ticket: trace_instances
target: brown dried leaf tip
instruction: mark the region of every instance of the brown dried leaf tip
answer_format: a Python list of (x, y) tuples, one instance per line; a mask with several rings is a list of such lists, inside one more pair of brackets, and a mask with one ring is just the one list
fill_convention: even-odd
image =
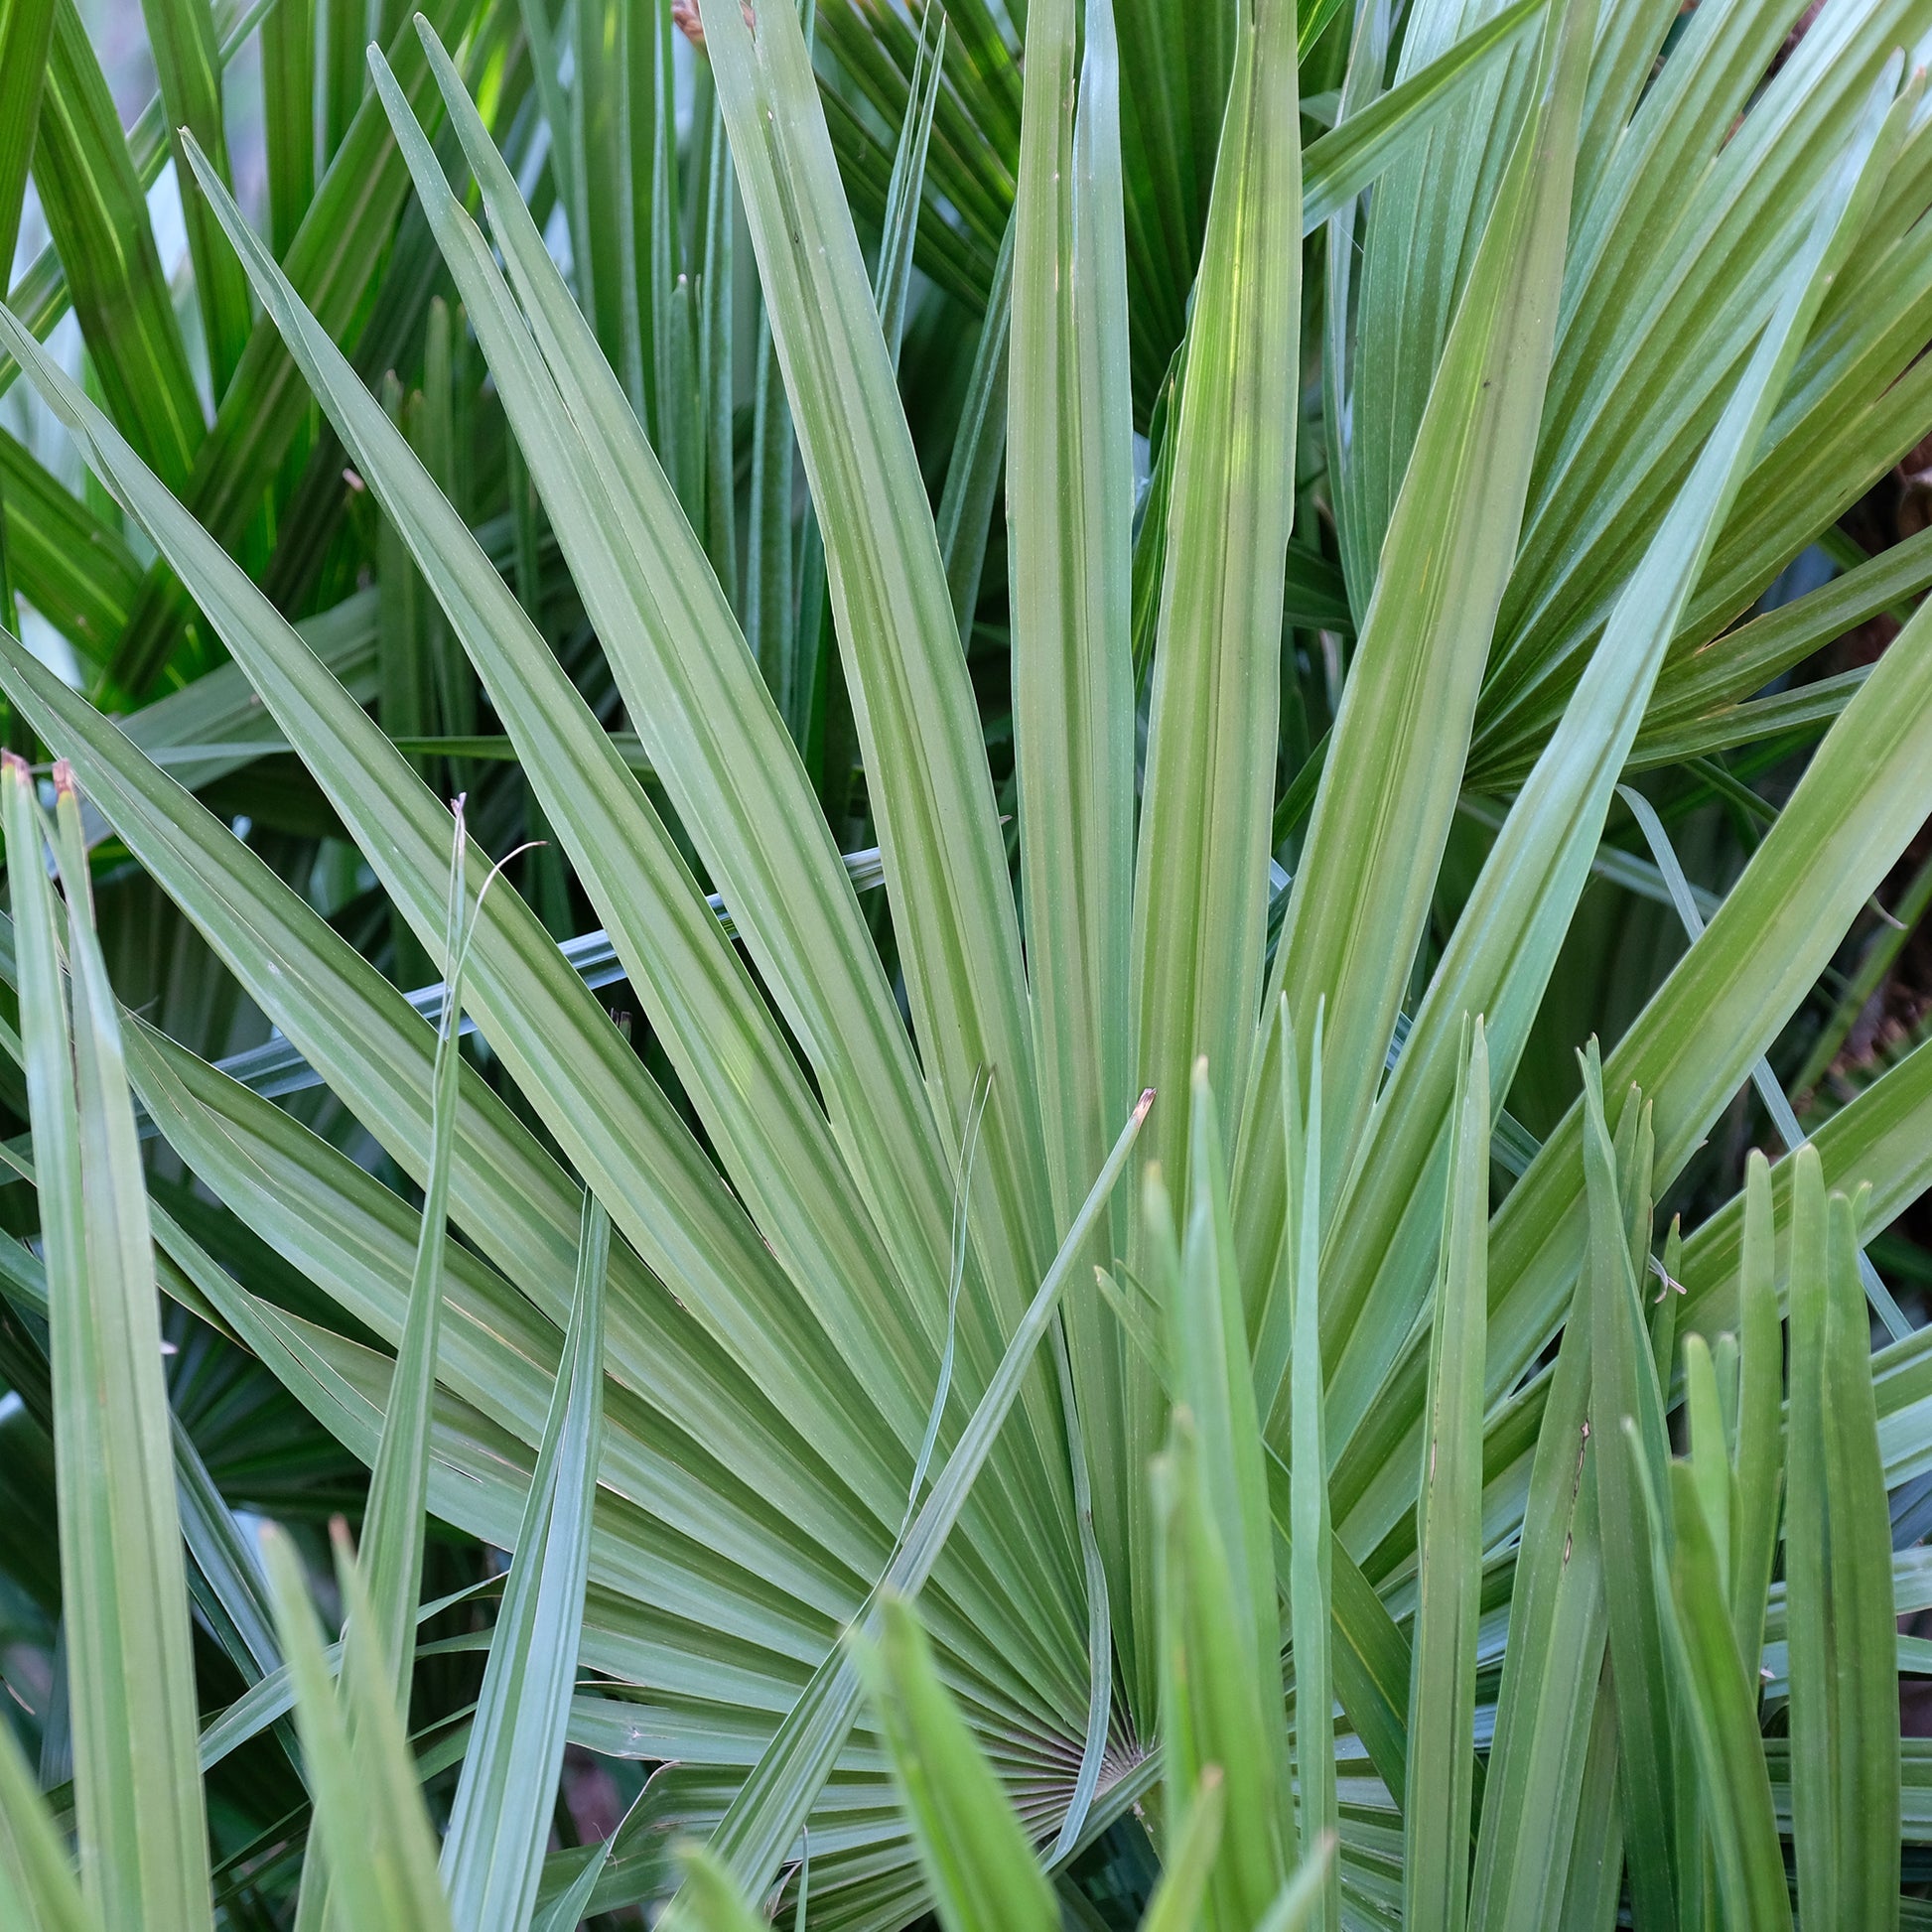
[[(698, 0), (672, 0), (671, 12), (673, 23), (699, 51), (706, 51), (706, 41)], [(756, 21), (750, 0), (741, 0), (741, 11), (747, 27), (756, 34)]]

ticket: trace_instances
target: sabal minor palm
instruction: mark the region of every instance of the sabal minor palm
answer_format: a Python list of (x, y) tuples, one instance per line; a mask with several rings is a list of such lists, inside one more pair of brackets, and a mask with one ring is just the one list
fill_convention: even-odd
[[(1764, 584), (1924, 423), (1922, 8), (1836, 0), (1758, 93), (1783, 30), (1768, 10), (1703, 8), (1651, 78), (1671, 13), (1529, 8), (1458, 64), (1459, 8), (1426, 6), (1406, 26), (1398, 77), (1440, 106), (1432, 75), (1463, 81), (1451, 110), (1376, 120), (1390, 20), (1359, 8), (1332, 146), (1303, 152), (1293, 11), (1259, 0), (1227, 10), (1227, 105), (1166, 434), (1138, 505), (1131, 289), (1162, 202), (1153, 96), (1122, 98), (1154, 9), (1029, 8), (1013, 251), (1007, 500), (1012, 583), (1018, 892), (960, 642), (960, 521), (935, 529), (815, 84), (805, 35), (782, 4), (701, 12), (829, 584), (902, 984), (889, 981), (802, 764), (707, 549), (638, 420), (669, 413), (607, 356), (432, 30), (426, 70), (474, 173), (494, 255), (378, 57), (376, 88), (499, 398), (649, 763), (650, 789), (604, 731), (458, 513), (237, 212), (193, 140), (183, 148), (267, 316), (407, 547), (512, 742), (703, 1132), (694, 1133), (519, 898), (499, 887), (479, 914), (466, 1005), (549, 1140), (467, 1068), (450, 1131), (430, 1509), (506, 1548), (544, 1432), (587, 1186), (622, 1238), (613, 1245), (579, 1732), (675, 1765), (654, 1779), (599, 1879), (599, 1899), (662, 1889), (672, 1832), (712, 1846), (755, 1888), (794, 1858), (810, 1816), (812, 1923), (891, 1925), (928, 1895), (860, 1705), (858, 1667), (838, 1644), (883, 1576), (920, 1596), (944, 1676), (1035, 1837), (1064, 1852), (1153, 1787), (1161, 1671), (1156, 1516), (1146, 1466), (1171, 1430), (1157, 1349), (1168, 1273), (1127, 1187), (1123, 1126), (1157, 1095), (1135, 1151), (1204, 1213), (1217, 1265), (1237, 1291), (1292, 1606), (1332, 1596), (1333, 1677), (1379, 1784), (1364, 1779), (1342, 1838), (1344, 1895), (1370, 1899), (1395, 1863), (1432, 1322), (1464, 1030), (1477, 1015), (1498, 1114), (1612, 808), (1618, 776), (1795, 721), (1737, 704), (1812, 647), (1878, 581), (1727, 630)], [(1586, 1111), (1581, 1099), (1502, 1199), (1486, 1241), (1483, 1546), (1500, 1602), (1513, 1572), (1555, 1580), (1513, 1620), (1468, 1909), (1480, 1923), (1544, 1923), (1560, 1908), (1608, 1639), (1583, 1473), (1599, 1450), (1543, 1367), (1587, 1250)], [(1844, 713), (1706, 932), (1607, 1057), (1626, 1207), (1641, 1220), (1748, 1078), (1932, 802), (1921, 625), (1820, 708)], [(3, 681), (131, 854), (399, 1168), (431, 1176), (433, 1038), (399, 995), (281, 881), (82, 700), (9, 643)], [(446, 941), (447, 809), (246, 575), (13, 323), (20, 361), (205, 614), (434, 959)], [(126, 1026), (129, 1076), (192, 1173), (382, 1343), (404, 1338), (421, 1217), (267, 1101), (136, 1021)], [(1356, 637), (1329, 737), (1280, 773), (1284, 600), (1304, 411), (1304, 232), (1324, 219), (1322, 435)], [(374, 1460), (391, 1373), (384, 1350), (297, 1319), (157, 1221), (164, 1275), (274, 1365), (358, 1455)], [(1926, 1180), (1921, 1050), (1820, 1136), (1825, 1177), (1872, 1183), (1874, 1223)], [(1698, 1330), (1735, 1318), (1741, 1195), (1668, 1267)], [(1511, 801), (1446, 932), (1431, 928), (1457, 810)], [(1893, 1473), (1917, 1466), (1909, 1338), (1880, 1382)], [(1290, 1401), (1297, 1282), (1314, 1290), (1326, 1394)], [(1227, 1767), (1230, 1815), (1286, 1788), (1269, 1761)], [(1318, 1091), (1291, 1214), (1287, 1140)]]

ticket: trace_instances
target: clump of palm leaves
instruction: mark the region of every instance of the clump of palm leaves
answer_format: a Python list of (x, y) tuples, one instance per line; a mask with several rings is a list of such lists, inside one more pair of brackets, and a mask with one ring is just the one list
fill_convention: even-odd
[[(1780, 7), (1522, 0), (1510, 9), (1032, 0), (1027, 9), (706, 0), (692, 85), (664, 3), (384, 8), (362, 81), (363, 14), (280, 0), (262, 26), (271, 132), (267, 236), (234, 205), (208, 9), (154, 0), (162, 109), (124, 137), (67, 0), (4, 0), (0, 36), (33, 139), (0, 151), (0, 207), (31, 161), (55, 247), (0, 314), (0, 342), (101, 485), (84, 503), (6, 444), (6, 533), (26, 599), (73, 647), (75, 680), (0, 635), (17, 749), (54, 753), (52, 829), (25, 761), (5, 781), (20, 1182), (38, 1244), (0, 1266), (14, 1440), (52, 1439), (64, 1716), (41, 1710), (42, 1777), (0, 1742), (0, 1883), (36, 1925), (561, 1925), (641, 1902), (683, 1924), (1039, 1926), (1094, 1904), (1094, 1859), (1143, 1833), (1163, 1863), (1150, 1925), (1521, 1927), (1788, 1922), (1896, 1923), (1928, 1761), (1899, 1735), (1897, 1617), (1932, 1601), (1915, 1544), (1932, 1440), (1921, 1340), (1861, 1249), (1932, 1179), (1932, 1047), (1903, 1056), (1806, 1141), (1779, 1077), (1821, 1032), (1804, 1010), (1932, 803), (1932, 656), (1918, 616), (1868, 673), (1775, 688), (1824, 641), (1932, 583), (1932, 553), (1909, 544), (1750, 616), (1763, 593), (1932, 422), (1932, 146), (1921, 0), (1830, 0), (1790, 47)], [(168, 1384), (165, 1319), (283, 1421), (370, 1469), (358, 1553), (336, 1539), (341, 1649), (326, 1652), (294, 1544), (246, 1540)], [(652, 1769), (614, 1837), (546, 1853), (564, 1743)], [(184, 328), (149, 249), (108, 246), (166, 150), (182, 185), (196, 305)], [(1673, 920), (1667, 963), (1603, 983), (1603, 905), (1616, 888)], [(483, 1649), (483, 1675), (409, 1755), (414, 1660)], [(427, 1600), (426, 1522), (512, 1556)], [(1675, 842), (1737, 814), (1725, 893), (1693, 884)], [(262, 1765), (291, 1803), (265, 1818), (220, 1796), (224, 1763)], [(158, 905), (185, 964), (109, 961)], [(1775, 1167), (1706, 1144), (1746, 1110), (1783, 1152)], [(92, 382), (40, 346), (69, 297)], [(487, 1587), (494, 1625), (417, 1643)], [(548, 842), (484, 895), (490, 860), (529, 832)], [(647, 1027), (618, 1026), (596, 991), (621, 975)]]

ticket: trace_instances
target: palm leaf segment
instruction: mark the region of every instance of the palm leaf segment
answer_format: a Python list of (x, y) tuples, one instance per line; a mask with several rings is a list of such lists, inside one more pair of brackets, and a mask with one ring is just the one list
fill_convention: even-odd
[[(499, 1545), (514, 1541), (573, 1306), (581, 1175), (610, 1209), (606, 1383), (577, 1732), (675, 1767), (659, 1771), (597, 1880), (596, 1901), (670, 1884), (674, 1839), (808, 1805), (813, 1924), (898, 1924), (927, 1895), (879, 1732), (862, 1717), (823, 1754), (830, 1773), (768, 1797), (787, 1720), (889, 1571), (928, 1458), (941, 1469), (1146, 1083), (1160, 1090), (1146, 1145), (1173, 1176), (1205, 1133), (1233, 1175), (1216, 1238), (1259, 1369), (1257, 1426), (1285, 1463), (1289, 1335), (1320, 1334), (1338, 1607), (1334, 1675), (1375, 1775), (1342, 1776), (1343, 1883), (1364, 1897), (1388, 1883), (1388, 1795), (1406, 1775), (1339, 1605), (1412, 1578), (1446, 1174), (1467, 1019), (1487, 1014), (1487, 1091), (1507, 1094), (1609, 804), (1648, 732), (1721, 748), (1736, 704), (1817, 641), (1789, 621), (1779, 640), (1725, 626), (1932, 421), (1926, 327), (1930, 128), (1892, 51), (1932, 25), (1908, 0), (1835, 0), (1770, 80), (1772, 9), (1701, 7), (1651, 79), (1669, 11), (1524, 7), (1492, 31), (1426, 3), (1391, 74), (1386, 10), (1358, 7), (1335, 68), (1335, 130), (1303, 145), (1309, 57), (1280, 0), (1184, 10), (1033, 0), (1024, 42), (964, 3), (935, 39), (888, 7), (708, 0), (694, 257), (730, 269), (734, 196), (756, 254), (759, 416), (756, 437), (788, 475), (794, 435), (812, 511), (795, 529), (787, 490), (754, 505), (759, 534), (817, 567), (779, 625), (732, 528), (729, 309), (669, 269), (679, 234), (668, 11), (625, 33), (618, 132), (562, 103), (541, 5), (389, 21), (372, 87), (339, 63), (315, 94), (330, 165), (276, 163), (272, 247), (235, 215), (204, 110), (178, 148), (226, 241), (198, 226), (194, 262), (221, 394), (210, 420), (139, 253), (110, 288), (85, 225), (162, 154), (141, 127), (119, 153), (82, 110), (99, 89), (57, 7), (36, 166), (107, 413), (62, 380), (32, 339), (60, 312), (58, 267), (31, 269), (3, 327), (24, 368), (160, 555), (144, 571), (102, 525), (104, 578), (81, 584), (32, 454), (9, 443), (5, 525), (21, 585), (96, 669), (98, 697), (230, 655), (433, 963), (442, 935), (448, 823), (421, 770), (361, 710), (368, 600), (333, 633), (281, 611), (326, 585), (345, 454), (461, 657), (419, 659), (448, 741), (474, 675), (643, 1006), (702, 1143), (507, 890), (478, 915), (469, 1007), (546, 1134), (466, 1070), (448, 1198), (464, 1242), (446, 1260), (428, 1505)], [(1167, 1277), (1129, 1194), (1089, 1223), (1064, 1302), (1065, 1372), (1032, 1367), (920, 1596), (940, 1675), (1034, 1840), (1071, 1849), (1149, 1782), (1161, 1695), (1159, 1542), (1147, 1460), (1169, 1436), (1167, 1368), (1132, 1315)], [(1932, 673), (1918, 625), (1855, 694), (1725, 905), (1665, 982), (1603, 1070), (1610, 1113), (1639, 1087), (1661, 1193), (1771, 1042), (1932, 803)], [(0, 680), (109, 826), (402, 1173), (421, 1179), (433, 1113), (435, 1043), (400, 995), (146, 754), (173, 742), (199, 783), (254, 754), (103, 718), (7, 640)], [(853, 215), (1006, 330), (1018, 899), (960, 630), (958, 546), (983, 544), (949, 485), (938, 526)], [(182, 1161), (380, 1343), (403, 1335), (418, 1217), (363, 1170), (256, 1093), (161, 1035), (130, 1024), (128, 1076)], [(1498, 1209), (1489, 1235), (1483, 1530), (1506, 1592), (1513, 1550), (1578, 1392), (1563, 1328), (1590, 1237), (1583, 1101)], [(364, 385), (432, 316), (446, 270), (480, 345), (533, 497), (475, 534), (435, 429)], [(284, 1312), (215, 1270), (201, 1276), (299, 1398), (371, 1461), (385, 1421), (384, 1348)], [(1299, 849), (1277, 810), (1283, 599), (1326, 570), (1336, 635), (1355, 640)], [(1561, 1679), (1549, 1618), (1604, 1611), (1529, 1593), (1473, 1879), (1477, 1912), (1507, 1916), (1536, 1881), (1538, 1822), (1567, 1795), (1521, 1784), (1522, 1673)], [(837, 640), (902, 986), (890, 980), (823, 813), (806, 619)], [(1871, 1182), (1881, 1214), (1926, 1184), (1921, 1050), (1846, 1109), (1817, 1146), (1834, 1186)], [(539, 503), (635, 731), (626, 758), (559, 663), (529, 505)], [(1428, 942), (1430, 895), (1469, 792), (1517, 796), (1448, 948)], [(1322, 364), (1341, 575), (1324, 565), (1297, 506), (1299, 372)], [(1739, 1212), (1719, 1215), (1684, 1249), (1685, 1320), (1715, 1326), (1736, 1292)], [(1904, 1342), (1876, 1366), (1897, 1477), (1926, 1438)], [(1302, 233), (1325, 220), (1327, 319), (1302, 343)], [(573, 294), (538, 224), (561, 194), (578, 266)], [(191, 1294), (199, 1251), (158, 1223), (165, 1279)], [(517, 169), (543, 115), (553, 166), (527, 207)], [(1316, 1144), (1283, 1160), (1320, 1050)], [(616, 140), (625, 208), (600, 210), (598, 140)], [(1132, 433), (1160, 431), (1137, 533)], [(414, 186), (377, 280), (351, 235), (389, 226)], [(1575, 1780), (1596, 1678), (1576, 1677)], [(449, 188), (433, 139), (468, 164), (476, 194)], [(264, 312), (240, 327), (231, 262)]]

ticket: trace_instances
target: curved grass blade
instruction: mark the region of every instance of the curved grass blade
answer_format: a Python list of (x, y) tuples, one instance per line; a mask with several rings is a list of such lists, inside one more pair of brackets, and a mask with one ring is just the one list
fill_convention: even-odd
[[(1108, 0), (1090, 6), (1075, 117), (1076, 12), (1074, 0), (1044, 0), (1029, 12), (1029, 75), (1014, 232), (1007, 508), (1013, 611), (1014, 737), (1035, 1056), (1053, 1221), (1063, 1226), (1099, 1165), (1129, 1091), (1128, 951), (1131, 926), (1134, 720), (1128, 623), (1132, 461), (1117, 64)], [(1098, 1494), (1095, 1527), (1112, 1587), (1129, 1600), (1134, 1518), (1142, 1514), (1138, 1446), (1156, 1428), (1147, 1378), (1128, 1360), (1086, 1278), (1070, 1290), (1063, 1321), (1083, 1433), (1091, 1440)], [(1118, 1251), (1122, 1214), (1091, 1256), (1096, 1265)]]
[(893, 1759), (896, 1784), (908, 1817), (938, 1914), (948, 1932), (1053, 1932), (1060, 1922), (1053, 1895), (1010, 1802), (941, 1682), (925, 1635), (908, 1603), (890, 1593), (881, 1600), (879, 1639), (861, 1649), (863, 1674)]
[[(263, 1556), (277, 1606), (278, 1628), (295, 1687), (297, 1723), (316, 1799), (316, 1840), (330, 1861), (340, 1910), (347, 1924), (386, 1932), (451, 1932), (451, 1921), (436, 1874), (434, 1840), (385, 1668), (372, 1669), (346, 1685), (342, 1703), (329, 1672), (308, 1585), (287, 1535), (271, 1524), (262, 1533)], [(373, 1621), (355, 1567), (339, 1556), (338, 1569), (351, 1623)], [(356, 1727), (353, 1745), (347, 1729), (351, 1718)]]
[[(1555, 333), (1569, 215), (1571, 175), (1595, 11), (1593, 0), (1575, 0), (1547, 21), (1535, 108), (1519, 136), (1455, 317), (1393, 514), (1291, 897), (1269, 987), (1301, 1012), (1326, 1000), (1328, 1093), (1323, 1155), (1327, 1206), (1347, 1179), (1365, 1128), (1455, 805), (1491, 631), (1514, 557)], [(1347, 883), (1370, 877), (1402, 883), (1367, 895)], [(1250, 1210), (1272, 1219), (1270, 1202)]]
[(1755, 1150), (1747, 1157), (1740, 1297), (1738, 1412), (1734, 1462), (1737, 1498), (1730, 1557), (1732, 1618), (1740, 1658), (1757, 1660), (1762, 1650), (1766, 1600), (1776, 1554), (1785, 1454), (1782, 1408), (1784, 1339), (1775, 1289), (1775, 1240), (1770, 1170), (1762, 1154)]
[(76, 796), (64, 766), (57, 787), (73, 1008), (70, 1035), (36, 797), (26, 765), (11, 759), (1, 779), (35, 1152), (50, 1292), (57, 1479), (78, 1838), (84, 1894), (106, 1922), (181, 1932), (211, 1926), (204, 1798), (196, 1761), (195, 1677), (145, 1190), (121, 1051), (118, 1014), (95, 933)]
[(1420, 1576), (1412, 1685), (1408, 1714), (1409, 1760), (1404, 1790), (1403, 1925), (1413, 1932), (1459, 1932), (1466, 1919), (1475, 1765), (1473, 1739), (1482, 1540), (1482, 1377), (1487, 1278), (1489, 1077), (1485, 1035), (1480, 1020), (1464, 1031), (1469, 1043), (1453, 1114), (1455, 1125), (1431, 1345), (1430, 1420), (1418, 1522)]
[[(1282, 1079), (1290, 1197), (1295, 1201), (1285, 1255), (1294, 1337), (1290, 1358), (1292, 1544), (1289, 1600), (1294, 1662), (1294, 1777), (1299, 1800), (1300, 1843), (1311, 1847), (1331, 1840), (1339, 1830), (1332, 1723), (1331, 1618), (1331, 1530), (1328, 1497), (1318, 1270), (1322, 1087), (1321, 1060), (1322, 1011), (1317, 1007), (1311, 1045), (1308, 1109), (1304, 1123), (1292, 1119), (1298, 1100), (1291, 1032), (1284, 1002)], [(1340, 1932), (1339, 1874), (1330, 1861), (1313, 1921), (1327, 1932)]]
[[(1136, 1063), (1143, 1079), (1173, 1096), (1183, 1091), (1197, 1056), (1206, 1056), (1218, 1097), (1220, 1138), (1231, 1143), (1247, 1087), (1258, 1020), (1269, 886), (1269, 807), (1275, 771), (1283, 579), (1293, 514), (1302, 207), (1294, 7), (1285, 0), (1244, 0), (1192, 316), (1166, 518), (1166, 551), (1134, 887), (1132, 980)], [(1188, 1130), (1177, 1106), (1158, 1127), (1153, 1154), (1168, 1172), (1179, 1173)]]
[(587, 1192), (570, 1329), (479, 1699), (472, 1732), (441, 1861), (453, 1918), (478, 1932), (523, 1932), (535, 1900), (549, 1830), (576, 1674), (603, 1416), (603, 1310), (610, 1241), (609, 1218), (595, 1196)]
[(1224, 1807), (1220, 1769), (1211, 1765), (1204, 1768), (1190, 1803), (1179, 1821), (1163, 1862), (1162, 1873), (1141, 1920), (1140, 1932), (1188, 1932), (1197, 1924), (1207, 1881), (1220, 1848)]
[[(1639, 1203), (1619, 1198), (1617, 1166), (1604, 1116), (1600, 1065), (1593, 1043), (1584, 1063), (1587, 1116), (1586, 1171), (1590, 1222), (1587, 1288), (1592, 1363), (1591, 1428), (1604, 1434), (1595, 1450), (1595, 1481), (1619, 1746), (1619, 1782), (1631, 1894), (1640, 1925), (1669, 1928), (1677, 1924), (1680, 1857), (1697, 1858), (1696, 1848), (1676, 1846), (1679, 1769), (1659, 1595), (1666, 1576), (1652, 1571), (1652, 1541), (1644, 1514), (1643, 1481), (1662, 1491), (1669, 1454), (1663, 1404), (1640, 1307), (1626, 1224)], [(1622, 1117), (1634, 1117), (1638, 1103), (1626, 1099)], [(1624, 1434), (1626, 1417), (1635, 1425), (1635, 1436)]]
[(65, 1846), (10, 1725), (0, 1725), (0, 1920), (22, 1932), (96, 1932), (98, 1922), (83, 1899)]
[[(1648, 1510), (1662, 1620), (1672, 1648), (1701, 1779), (1701, 1813), (1715, 1846), (1718, 1886), (1727, 1923), (1772, 1931), (1791, 1925), (1790, 1897), (1771, 1791), (1755, 1718), (1755, 1698), (1728, 1619), (1716, 1545), (1703, 1513), (1696, 1476), (1684, 1461), (1671, 1462), (1671, 1528), (1667, 1535), (1648, 1471), (1641, 1478)], [(1863, 1917), (1847, 1923), (1877, 1924)]]

